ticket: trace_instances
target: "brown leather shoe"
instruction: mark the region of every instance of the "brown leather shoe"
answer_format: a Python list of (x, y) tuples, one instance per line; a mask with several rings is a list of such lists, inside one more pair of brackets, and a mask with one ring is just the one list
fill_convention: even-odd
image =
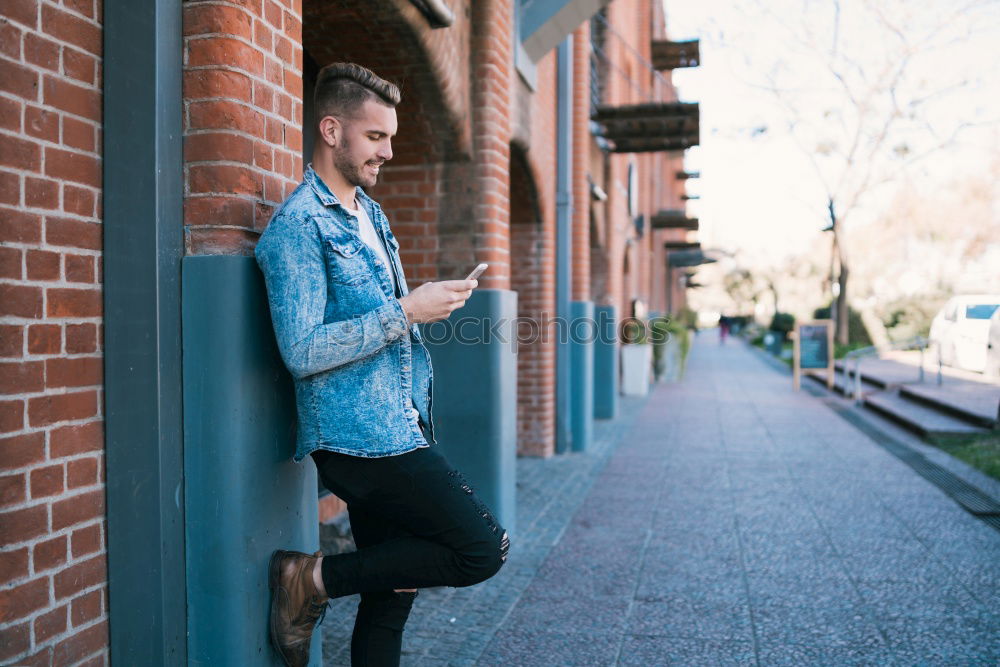
[(321, 622), (327, 608), (327, 599), (319, 594), (311, 576), (316, 560), (323, 555), (320, 550), (311, 556), (302, 552), (275, 550), (269, 562), (269, 587), (272, 593), (270, 612), (270, 635), (272, 643), (287, 667), (305, 667), (309, 660), (311, 636), (317, 621)]

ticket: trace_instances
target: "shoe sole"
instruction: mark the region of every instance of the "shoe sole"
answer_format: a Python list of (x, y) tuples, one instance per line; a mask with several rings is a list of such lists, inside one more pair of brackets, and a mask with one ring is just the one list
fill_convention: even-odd
[(269, 634), (272, 645), (286, 667), (291, 667), (291, 664), (281, 650), (277, 637), (276, 621), (278, 600), (277, 599), (277, 593), (280, 577), (280, 562), (287, 552), (283, 550), (276, 550), (272, 555), (269, 562), (268, 573), (268, 582), (271, 593), (271, 600), (269, 618)]

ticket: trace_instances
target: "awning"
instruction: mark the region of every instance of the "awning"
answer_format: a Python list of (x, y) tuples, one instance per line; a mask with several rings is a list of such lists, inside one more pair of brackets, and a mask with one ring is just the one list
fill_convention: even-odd
[(635, 152), (680, 151), (699, 144), (700, 136), (698, 103), (666, 102), (616, 106), (600, 105), (591, 119), (598, 125), (598, 135), (608, 141), (614, 152)]
[(695, 242), (673, 241), (668, 241), (663, 244), (664, 249), (668, 251), (676, 251), (699, 250), (701, 249), (701, 242)]
[(651, 225), (652, 229), (675, 229), (698, 230), (699, 226), (699, 222), (698, 218), (689, 218), (682, 210), (662, 210), (651, 217)]
[(687, 67), (697, 67), (700, 63), (700, 51), (699, 40), (680, 41), (654, 40), (651, 44), (651, 56), (653, 67), (657, 70), (670, 70)]
[(717, 260), (708, 256), (700, 249), (694, 250), (686, 250), (669, 253), (667, 262), (670, 268), (687, 267), (691, 267), (716, 262)]
[(515, 0), (515, 11), (520, 11), (519, 20), (519, 27), (522, 46), (533, 61), (537, 62), (584, 22), (588, 20), (604, 6), (609, 4), (610, 0), (524, 0), (520, 2)]

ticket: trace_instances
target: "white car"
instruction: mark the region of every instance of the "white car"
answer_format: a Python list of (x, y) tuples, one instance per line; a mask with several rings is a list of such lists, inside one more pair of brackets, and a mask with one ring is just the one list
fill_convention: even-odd
[(997, 309), (991, 318), (988, 331), (985, 374), (993, 378), (1000, 378), (1000, 309)]
[(987, 355), (987, 342), (990, 326), (990, 319), (1000, 308), (1000, 295), (960, 295), (951, 298), (935, 317), (931, 325), (929, 339), (938, 346), (942, 361), (946, 365), (973, 371), (982, 372), (986, 369)]

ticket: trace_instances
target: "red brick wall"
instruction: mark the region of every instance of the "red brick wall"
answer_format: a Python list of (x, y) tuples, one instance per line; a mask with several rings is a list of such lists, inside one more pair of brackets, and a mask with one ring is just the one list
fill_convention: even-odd
[(518, 348), (518, 454), (534, 456), (550, 456), (555, 453), (555, 359), (556, 355), (555, 302), (556, 195), (557, 58), (554, 49), (536, 64), (537, 81), (534, 93), (519, 80), (515, 80), (517, 109), (512, 114), (517, 147), (512, 149), (510, 171), (510, 244), (511, 269), (510, 288), (518, 292), (518, 317), (523, 321), (519, 326), (522, 337), (534, 339)]
[(472, 85), (473, 155), (475, 202), (473, 211), (475, 260), (490, 263), (490, 270), (479, 283), (483, 287), (506, 289), (510, 286), (509, 246), (510, 236), (509, 173), (511, 131), (511, 101), (513, 89), (513, 15), (512, 0), (479, 0), (473, 4), (472, 37), (473, 80)]
[(301, 181), (302, 119), (302, 95), (301, 0), (241, 0), (237, 2), (192, 0), (184, 3), (184, 69), (183, 73), (184, 121), (185, 242), (187, 254), (251, 254), (258, 235), (266, 225), (273, 210)]
[(518, 346), (518, 454), (534, 456), (549, 456), (554, 453), (555, 439), (554, 421), (555, 409), (555, 345), (552, 339), (544, 335), (541, 324), (554, 316), (555, 296), (555, 280), (554, 271), (555, 249), (554, 224), (543, 220), (535, 180), (521, 149), (512, 149), (510, 198), (511, 202), (511, 288), (518, 292), (518, 337), (524, 343)]
[(88, 664), (104, 664), (107, 659), (107, 609), (103, 447), (101, 205), (101, 8), (99, 0), (48, 1), (20, 0), (0, 3), (0, 281), (0, 663), (24, 665), (77, 662), (89, 658)]
[[(652, 214), (663, 208), (683, 208), (679, 196), (684, 187), (676, 181), (675, 172), (682, 168), (682, 156), (663, 153), (611, 154), (607, 157), (602, 188), (608, 193), (608, 201), (595, 207), (600, 209), (600, 238), (592, 244), (591, 260), (592, 264), (591, 283), (596, 301), (606, 300), (618, 307), (620, 315), (628, 315), (632, 298), (642, 299), (651, 310), (664, 309), (666, 298), (662, 232), (650, 233), (649, 220)], [(661, 5), (647, 0), (617, 0), (607, 8), (607, 20), (611, 27), (607, 31), (601, 59), (611, 58), (615, 65), (605, 65), (608, 71), (604, 103), (614, 105), (677, 99), (669, 72), (662, 72), (658, 78), (649, 68), (651, 39), (665, 36)], [(643, 238), (636, 238), (627, 203), (628, 165), (633, 160), (638, 171), (638, 213), (645, 216), (645, 232)], [(590, 169), (595, 181), (602, 183), (596, 174), (600, 155), (595, 145), (591, 150)]]

